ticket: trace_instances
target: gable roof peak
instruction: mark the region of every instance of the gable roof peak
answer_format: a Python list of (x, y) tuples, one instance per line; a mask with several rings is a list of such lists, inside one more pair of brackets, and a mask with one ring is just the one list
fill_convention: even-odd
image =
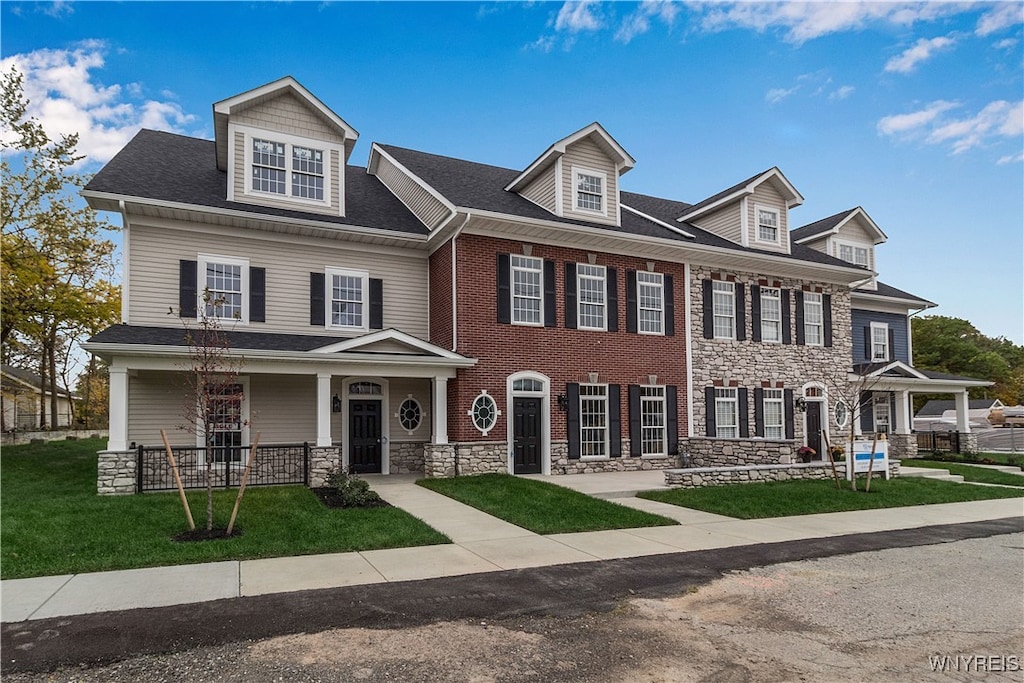
[(558, 158), (565, 154), (568, 147), (573, 144), (587, 138), (593, 139), (615, 164), (619, 169), (619, 175), (626, 173), (635, 166), (635, 160), (607, 131), (599, 122), (595, 121), (552, 144), (504, 189), (511, 191), (519, 191), (524, 187)]
[(869, 232), (873, 234), (873, 243), (877, 245), (887, 241), (887, 236), (860, 205), (795, 229), (790, 233), (794, 243), (801, 244), (817, 240), (829, 235), (838, 234), (841, 228), (850, 221), (859, 216)]
[(804, 198), (776, 165), (742, 181), (691, 206), (677, 220), (681, 222), (688, 221), (749, 195), (753, 194), (757, 186), (774, 179), (777, 183), (781, 185), (787, 198), (787, 207), (791, 208), (803, 204)]

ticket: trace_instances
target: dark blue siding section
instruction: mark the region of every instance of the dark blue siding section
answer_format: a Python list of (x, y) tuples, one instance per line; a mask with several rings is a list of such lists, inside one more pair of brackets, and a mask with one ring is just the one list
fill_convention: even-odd
[(886, 323), (893, 332), (894, 358), (909, 364), (908, 324), (907, 315), (852, 309), (852, 342), (853, 362), (858, 363), (868, 360), (865, 350), (865, 328), (869, 327), (871, 322)]

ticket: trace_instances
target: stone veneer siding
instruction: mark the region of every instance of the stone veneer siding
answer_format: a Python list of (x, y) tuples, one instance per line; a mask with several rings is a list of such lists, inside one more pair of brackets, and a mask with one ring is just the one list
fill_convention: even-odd
[(916, 435), (912, 434), (889, 434), (887, 437), (889, 445), (889, 457), (892, 459), (904, 459), (917, 457), (918, 451)]
[(741, 465), (779, 464), (784, 456), (795, 457), (800, 446), (798, 442), (787, 440), (779, 441), (760, 439), (732, 439), (692, 437), (686, 440), (686, 448), (691, 466), (706, 467)]
[(389, 461), (391, 474), (424, 474), (424, 442), (396, 442), (392, 441), (390, 445)]
[(137, 485), (137, 451), (98, 451), (97, 494), (102, 495), (123, 495), (136, 493)]
[[(832, 479), (833, 475), (829, 463), (814, 463), (804, 463), (765, 465), (754, 465), (742, 467), (703, 467), (684, 469), (670, 469), (665, 471), (665, 482), (667, 486), (678, 488), (695, 488), (738, 484), (809, 479), (820, 480)], [(889, 465), (890, 477), (899, 477), (900, 465), (899, 460), (890, 460)], [(835, 463), (840, 478), (845, 482), (845, 463)], [(884, 476), (882, 472), (876, 475)]]
[(342, 452), (340, 446), (328, 446), (322, 447), (310, 446), (309, 487), (314, 488), (325, 486), (326, 478), (330, 471), (338, 467), (342, 461)]

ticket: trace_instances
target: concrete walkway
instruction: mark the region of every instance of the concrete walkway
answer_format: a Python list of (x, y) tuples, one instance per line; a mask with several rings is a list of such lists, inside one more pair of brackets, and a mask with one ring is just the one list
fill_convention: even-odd
[(5, 623), (44, 618), (191, 603), (272, 593), (423, 579), (494, 571), (699, 550), (1007, 518), (1024, 515), (1024, 502), (1019, 498), (753, 520), (740, 520), (632, 497), (632, 491), (648, 489), (644, 472), (561, 476), (556, 483), (676, 520), (680, 525), (540, 536), (416, 485), (412, 476), (366, 477), (386, 501), (405, 510), (451, 538), (452, 544), (371, 551), (222, 562), (0, 581), (0, 621)]

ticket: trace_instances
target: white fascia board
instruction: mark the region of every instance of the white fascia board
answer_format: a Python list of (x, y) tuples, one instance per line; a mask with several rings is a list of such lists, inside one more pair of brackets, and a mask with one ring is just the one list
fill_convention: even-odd
[(412, 235), (370, 227), (320, 221), (313, 219), (288, 217), (213, 207), (203, 205), (174, 202), (110, 193), (83, 191), (81, 195), (87, 199), (118, 202), (123, 201), (127, 204), (131, 204), (219, 215), (232, 218), (320, 228), (333, 231), (344, 231), (389, 238), (401, 241), (420, 243), (426, 242), (427, 237), (423, 235)]
[(906, 307), (922, 311), (931, 308), (937, 307), (939, 305), (929, 301), (914, 300), (875, 294), (853, 289), (851, 292), (851, 302), (857, 299), (863, 298), (869, 301), (876, 301), (882, 303), (892, 303), (906, 306)]
[[(888, 363), (863, 376), (870, 377), (879, 377), (892, 370), (897, 370), (903, 372), (912, 377), (923, 380), (930, 379), (914, 368), (898, 360)], [(850, 373), (857, 377), (856, 373)]]
[(857, 207), (849, 211), (845, 217), (830, 228), (804, 237), (794, 242), (798, 244), (802, 244), (824, 238), (830, 235), (838, 235), (842, 227), (859, 214), (876, 234), (873, 244), (876, 245), (881, 244), (887, 241), (887, 237), (884, 233), (862, 207)]
[(689, 210), (676, 219), (679, 222), (689, 221), (696, 217), (703, 215), (735, 201), (742, 197), (752, 195), (758, 185), (773, 177), (779, 179), (790, 193), (791, 197), (787, 201), (787, 209), (804, 203), (804, 198), (795, 188), (776, 166), (756, 178), (746, 185), (710, 204), (695, 210)]
[(508, 185), (504, 189), (508, 191), (517, 191), (537, 173), (547, 168), (548, 164), (553, 161), (552, 157), (561, 157), (565, 153), (568, 146), (584, 138), (597, 134), (614, 152), (620, 159), (613, 159), (620, 176), (633, 168), (636, 162), (603, 127), (598, 122), (594, 122), (551, 145), (518, 176)]
[(234, 108), (241, 104), (283, 91), (290, 90), (318, 111), (334, 125), (337, 129), (347, 139), (355, 140), (360, 136), (358, 132), (291, 76), (287, 76), (282, 78), (215, 103), (213, 107), (215, 114), (222, 114), (230, 116)]
[(435, 356), (452, 360), (465, 360), (467, 357), (449, 351), (396, 329), (386, 329), (328, 345), (311, 350), (309, 353), (317, 353), (332, 354), (347, 351), (351, 351), (383, 341), (395, 341)]
[[(384, 157), (403, 173), (419, 186), (440, 202), (453, 213), (456, 212), (456, 207), (443, 195), (432, 186), (416, 175), (381, 148), (375, 141), (371, 146), (371, 160), (375, 154)], [(369, 163), (366, 171), (369, 172)]]
[[(909, 390), (915, 393), (954, 393), (964, 389), (991, 386), (994, 382), (979, 380), (963, 380), (937, 379), (909, 377), (904, 378), (894, 377), (882, 377), (869, 388), (874, 391)], [(851, 383), (855, 383), (862, 377), (851, 373), (849, 377)]]
[(695, 235), (680, 228), (667, 223), (620, 202), (619, 206), (643, 218), (663, 227), (676, 233), (691, 239), (696, 239)]

